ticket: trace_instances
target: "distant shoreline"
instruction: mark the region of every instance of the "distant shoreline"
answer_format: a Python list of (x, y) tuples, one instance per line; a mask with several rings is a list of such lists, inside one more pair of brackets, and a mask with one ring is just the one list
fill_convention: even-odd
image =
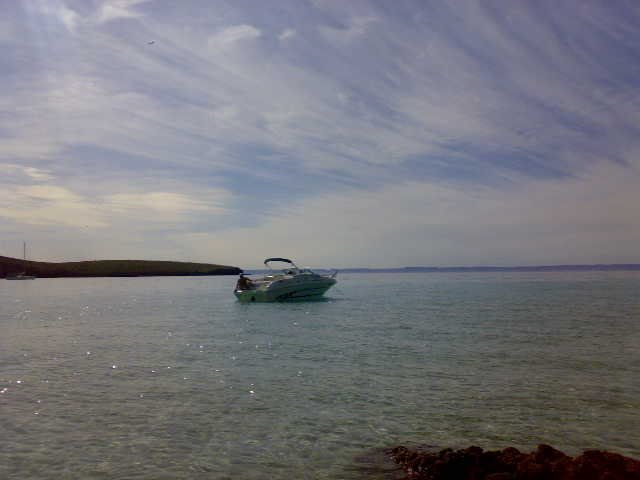
[(533, 266), (462, 266), (440, 267), (428, 267), (424, 266), (410, 267), (386, 268), (350, 268), (338, 269), (339, 272), (350, 273), (392, 273), (425, 272), (443, 273), (452, 272), (542, 272), (565, 271), (640, 271), (640, 264), (592, 264), (590, 265), (555, 265)]
[[(0, 256), (0, 278), (25, 271), (29, 274), (44, 278), (91, 277), (126, 277), (149, 276), (198, 276), (221, 275), (237, 275), (244, 272), (258, 274), (268, 271), (263, 269), (243, 269), (233, 266), (203, 263), (142, 260), (99, 260), (72, 262), (49, 262), (27, 261), (15, 258)], [(385, 268), (377, 268), (355, 267), (334, 269), (341, 273), (456, 273), (493, 272), (576, 272), (599, 271), (640, 271), (640, 264), (565, 264), (561, 265), (517, 266), (453, 266), (437, 267), (425, 266)]]
[[(599, 264), (577, 265), (566, 264), (568, 265), (517, 266), (458, 266), (436, 267), (421, 266), (411, 267), (379, 268), (354, 267), (350, 268), (320, 269), (315, 269), (321, 271), (325, 270), (336, 271), (339, 273), (412, 273), (416, 272), (437, 273), (454, 273), (495, 272), (576, 272), (599, 271), (640, 271), (640, 264)], [(260, 274), (269, 271), (265, 269), (245, 269), (245, 274)]]
[(202, 263), (140, 260), (101, 260), (57, 263), (49, 262), (26, 261), (14, 258), (0, 256), (0, 279), (22, 272), (42, 278), (110, 277), (170, 276), (197, 276), (220, 275), (236, 275), (242, 273), (242, 269), (232, 266)]

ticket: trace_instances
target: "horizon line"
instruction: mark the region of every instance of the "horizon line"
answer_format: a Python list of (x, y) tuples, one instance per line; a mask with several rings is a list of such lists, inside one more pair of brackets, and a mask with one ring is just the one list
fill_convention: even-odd
[(407, 271), (426, 270), (433, 271), (456, 270), (493, 270), (497, 271), (518, 270), (549, 270), (553, 269), (558, 270), (563, 269), (567, 270), (608, 269), (627, 269), (640, 270), (640, 263), (597, 263), (593, 264), (554, 264), (532, 265), (499, 266), (497, 265), (463, 265), (441, 266), (413, 266), (391, 267), (352, 267), (338, 268), (337, 271), (354, 270), (386, 270)]

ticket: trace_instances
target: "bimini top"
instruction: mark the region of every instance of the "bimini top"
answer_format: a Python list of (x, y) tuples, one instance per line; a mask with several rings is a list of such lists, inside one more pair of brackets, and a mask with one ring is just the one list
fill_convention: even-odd
[(274, 261), (285, 262), (290, 264), (294, 264), (295, 263), (290, 260), (285, 258), (273, 257), (275, 258), (267, 258), (264, 262), (264, 263), (266, 266), (269, 262)]

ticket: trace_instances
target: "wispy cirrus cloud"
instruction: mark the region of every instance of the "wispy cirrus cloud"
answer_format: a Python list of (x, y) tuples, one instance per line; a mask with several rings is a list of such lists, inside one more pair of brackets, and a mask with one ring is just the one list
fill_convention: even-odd
[(340, 44), (343, 44), (351, 42), (365, 35), (378, 20), (374, 17), (352, 17), (345, 23), (338, 26), (323, 25), (319, 26), (319, 30), (326, 40)]
[(38, 181), (50, 180), (52, 177), (48, 171), (32, 167), (28, 167), (17, 164), (4, 164), (0, 164), (0, 171), (6, 180), (16, 176), (16, 180), (23, 178)]
[(261, 34), (260, 30), (250, 25), (242, 24), (244, 25), (236, 25), (227, 27), (221, 31), (209, 37), (208, 42), (209, 47), (216, 49), (217, 47), (222, 49), (233, 45), (244, 40), (249, 40), (258, 38)]
[(99, 23), (104, 23), (113, 20), (123, 18), (135, 18), (143, 16), (142, 12), (137, 11), (135, 7), (140, 4), (146, 3), (150, 0), (108, 0), (103, 2), (93, 18)]
[(288, 28), (284, 28), (286, 29), (282, 30), (278, 37), (279, 40), (284, 41), (292, 38), (296, 36), (298, 32), (294, 29)]
[(223, 190), (214, 195), (210, 191), (206, 198), (195, 198), (180, 192), (147, 191), (140, 193), (122, 193), (98, 196), (85, 196), (67, 188), (49, 184), (39, 184), (27, 186), (6, 186), (0, 194), (0, 215), (12, 221), (33, 225), (63, 226), (81, 228), (110, 228), (127, 226), (130, 231), (142, 232), (146, 230), (156, 230), (159, 224), (172, 230), (180, 230), (180, 226), (185, 224), (185, 217), (195, 214), (212, 216), (225, 214), (224, 199), (227, 195)]

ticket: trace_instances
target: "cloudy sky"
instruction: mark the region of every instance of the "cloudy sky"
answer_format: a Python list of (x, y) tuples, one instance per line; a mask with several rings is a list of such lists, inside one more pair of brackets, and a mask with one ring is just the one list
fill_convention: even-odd
[(222, 263), (252, 268), (268, 256), (291, 256), (304, 265), (320, 267), (434, 265), (527, 265), (565, 263), (640, 263), (640, 3), (633, 1), (457, 1), (191, 0), (0, 0), (0, 255), (20, 256), (26, 239), (31, 259), (55, 261), (106, 258), (170, 259)]

